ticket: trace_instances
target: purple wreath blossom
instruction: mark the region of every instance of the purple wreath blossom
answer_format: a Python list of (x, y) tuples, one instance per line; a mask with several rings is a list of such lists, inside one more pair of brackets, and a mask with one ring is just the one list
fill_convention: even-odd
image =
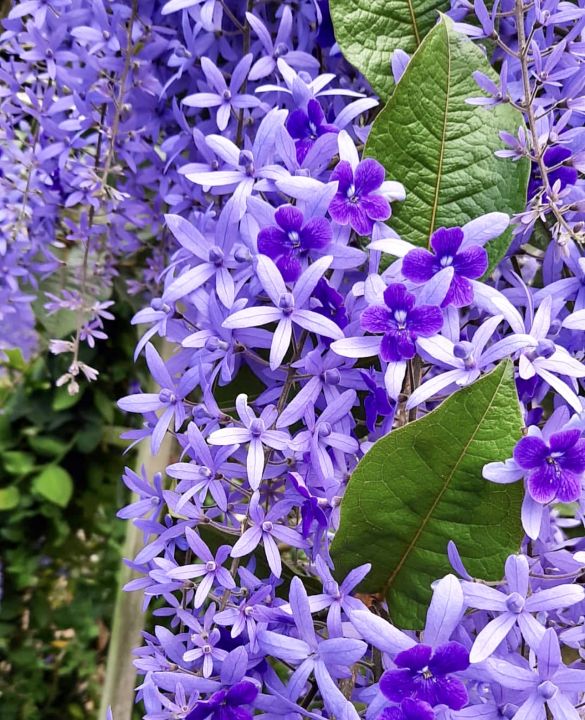
[(379, 717), (382, 720), (434, 720), (435, 714), (431, 705), (424, 701), (407, 698), (401, 702), (400, 706), (386, 707)]
[(537, 651), (546, 629), (534, 617), (532, 613), (555, 610), (572, 606), (582, 601), (585, 597), (585, 590), (579, 585), (561, 585), (529, 594), (529, 563), (524, 555), (512, 555), (506, 560), (505, 579), (508, 589), (507, 593), (480, 583), (463, 581), (462, 586), (466, 604), (470, 607), (497, 613), (496, 617), (486, 624), (479, 633), (470, 652), (471, 663), (480, 663), (494, 653), (516, 625), (530, 646)]
[(513, 457), (518, 466), (526, 471), (527, 488), (534, 500), (543, 504), (556, 500), (563, 502), (573, 502), (581, 496), (583, 475), (585, 471), (585, 439), (581, 439), (581, 431), (577, 428), (551, 434), (547, 443), (541, 437), (533, 436), (524, 437), (515, 445)]
[(224, 76), (215, 64), (207, 57), (201, 57), (201, 68), (212, 92), (201, 92), (186, 96), (182, 101), (185, 106), (197, 108), (218, 108), (216, 114), (216, 121), (218, 129), (223, 132), (227, 128), (232, 111), (256, 107), (261, 103), (255, 95), (240, 94), (240, 90), (245, 81), (253, 61), (253, 55), (249, 53), (238, 62), (233, 71), (229, 85), (225, 81)]
[(164, 436), (174, 417), (174, 427), (177, 432), (186, 418), (185, 406), (183, 400), (197, 385), (199, 381), (199, 368), (195, 367), (184, 374), (177, 384), (173, 380), (161, 357), (149, 342), (146, 346), (146, 360), (151, 375), (161, 387), (160, 393), (139, 393), (121, 398), (117, 404), (122, 410), (135, 413), (145, 413), (163, 411), (159, 417), (152, 432), (151, 444), (153, 453), (157, 453), (160, 448)]
[(340, 131), (336, 125), (326, 122), (323, 110), (318, 100), (311, 98), (307, 104), (306, 111), (301, 108), (295, 109), (288, 117), (286, 123), (286, 128), (291, 136), (295, 139), (296, 153), (298, 162), (302, 164), (308, 152), (313, 146), (316, 140), (324, 134), (332, 133), (336, 134)]
[(380, 681), (380, 690), (391, 701), (400, 702), (406, 698), (411, 698), (425, 702), (432, 706), (442, 704), (454, 710), (458, 710), (465, 706), (468, 700), (467, 690), (462, 682), (450, 674), (466, 670), (469, 665), (469, 653), (461, 643), (452, 641), (433, 648), (427, 645), (420, 644), (398, 654), (393, 660), (398, 669), (386, 671)]
[(453, 267), (454, 273), (448, 293), (443, 301), (442, 306), (453, 305), (457, 307), (463, 307), (471, 304), (473, 300), (473, 288), (468, 279), (480, 278), (486, 271), (488, 264), (488, 258), (486, 250), (478, 245), (469, 245), (462, 250), (462, 246), (465, 238), (463, 230), (459, 227), (451, 228), (441, 227), (431, 235), (430, 244), (434, 252), (421, 248), (412, 249), (402, 260), (402, 273), (405, 278), (415, 283), (422, 283), (427, 282), (436, 274), (446, 267)]
[(251, 527), (247, 528), (231, 550), (231, 557), (242, 557), (251, 553), (262, 542), (268, 564), (275, 577), (280, 578), (282, 570), (282, 563), (276, 540), (280, 541), (297, 548), (304, 548), (308, 545), (301, 537), (297, 531), (280, 521), (290, 512), (290, 503), (283, 501), (278, 502), (267, 512), (261, 507), (259, 493), (255, 492), (250, 502), (248, 516)]
[(286, 205), (278, 208), (273, 216), (278, 226), (263, 227), (258, 236), (258, 251), (274, 260), (285, 282), (289, 283), (297, 280), (302, 272), (301, 260), (305, 259), (311, 251), (325, 250), (332, 240), (332, 232), (330, 223), (324, 218), (311, 218), (305, 223), (303, 213), (297, 208), (291, 205)]
[(375, 192), (381, 188), (385, 178), (385, 171), (382, 165), (371, 157), (360, 162), (354, 170), (348, 161), (341, 160), (331, 174), (330, 181), (338, 182), (338, 190), (329, 207), (329, 212), (334, 221), (342, 225), (350, 225), (359, 235), (370, 235), (373, 229), (375, 221), (387, 220), (391, 214), (390, 204), (386, 198)]
[(243, 680), (235, 684), (227, 690), (221, 690), (211, 695), (208, 700), (197, 702), (195, 708), (186, 716), (186, 720), (206, 720), (211, 714), (212, 720), (252, 720), (252, 712), (243, 706), (252, 705), (258, 694), (258, 688), (253, 682)]
[(230, 446), (248, 444), (247, 461), (247, 479), (252, 490), (257, 490), (261, 484), (265, 465), (265, 447), (282, 451), (286, 449), (290, 443), (290, 438), (287, 432), (279, 430), (270, 430), (277, 418), (277, 412), (275, 406), (266, 406), (258, 418), (249, 406), (247, 400), (247, 395), (241, 393), (236, 399), (236, 409), (241, 422), (244, 427), (231, 427), (218, 429), (211, 433), (208, 439), (209, 444), (216, 445)]
[(316, 634), (311, 614), (310, 601), (300, 578), (294, 577), (290, 585), (289, 601), (292, 612), (292, 617), (298, 633), (298, 639), (267, 630), (259, 633), (258, 638), (260, 646), (268, 655), (279, 658), (297, 667), (291, 679), (291, 684), (304, 684), (309, 675), (313, 672), (327, 710), (335, 716), (355, 720), (359, 717), (353, 705), (343, 696), (334, 679), (344, 674), (344, 669), (349, 668), (363, 656), (367, 648), (364, 642), (356, 639), (341, 637), (319, 640)]
[(231, 548), (228, 544), (220, 546), (214, 556), (198, 534), (190, 528), (186, 528), (186, 537), (189, 547), (198, 558), (204, 562), (184, 565), (168, 571), (168, 577), (174, 580), (183, 580), (195, 578), (200, 578), (194, 600), (194, 607), (198, 608), (202, 606), (215, 583), (228, 590), (235, 588), (234, 580), (228, 571), (222, 566), (230, 553)]
[(570, 699), (582, 691), (585, 681), (585, 669), (568, 668), (563, 664), (558, 637), (554, 628), (547, 628), (537, 649), (537, 671), (531, 670), (523, 664), (516, 664), (503, 660), (499, 660), (490, 664), (489, 672), (494, 681), (506, 688), (529, 693), (513, 716), (514, 720), (545, 720), (547, 706), (555, 720), (579, 720), (579, 714)]
[(343, 338), (343, 332), (334, 322), (318, 313), (305, 308), (317, 284), (331, 264), (332, 256), (324, 256), (310, 265), (301, 275), (290, 293), (278, 269), (272, 260), (264, 255), (258, 255), (256, 265), (257, 275), (274, 306), (256, 306), (243, 309), (231, 315), (224, 321), (223, 326), (227, 328), (236, 328), (255, 327), (275, 322), (277, 326), (274, 332), (270, 353), (270, 368), (275, 371), (282, 363), (292, 340), (293, 325), (297, 325), (306, 330), (331, 338)]

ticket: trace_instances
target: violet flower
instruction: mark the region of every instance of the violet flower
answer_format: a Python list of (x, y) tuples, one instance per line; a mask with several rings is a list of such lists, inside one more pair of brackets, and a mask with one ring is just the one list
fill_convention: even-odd
[(395, 702), (399, 702), (410, 697), (427, 703), (432, 706), (441, 704), (457, 711), (467, 704), (468, 694), (463, 683), (450, 674), (465, 670), (469, 665), (469, 653), (461, 643), (452, 641), (438, 646), (434, 649), (427, 645), (420, 644), (401, 652), (393, 660), (398, 669), (385, 671), (380, 681), (380, 689), (387, 698)]
[(341, 160), (331, 174), (330, 181), (338, 181), (338, 190), (329, 207), (329, 213), (334, 220), (341, 225), (350, 225), (359, 235), (371, 235), (375, 221), (387, 220), (391, 214), (390, 204), (386, 198), (376, 192), (383, 184), (385, 177), (385, 171), (382, 165), (371, 157), (360, 162), (354, 171), (348, 161)]
[(222, 73), (214, 63), (205, 56), (201, 58), (201, 68), (206, 78), (208, 86), (212, 87), (212, 92), (201, 92), (186, 96), (182, 101), (185, 106), (198, 108), (212, 108), (217, 107), (216, 118), (217, 127), (222, 132), (227, 128), (232, 110), (241, 110), (247, 108), (257, 107), (260, 103), (257, 97), (247, 94), (240, 94), (240, 89), (245, 81), (253, 61), (253, 55), (249, 53), (241, 59), (233, 70), (229, 86), (226, 82)]
[(294, 529), (278, 521), (283, 519), (290, 509), (290, 504), (283, 501), (275, 503), (269, 511), (265, 512), (260, 503), (259, 494), (255, 492), (250, 502), (248, 515), (250, 527), (246, 529), (231, 550), (231, 557), (242, 557), (252, 552), (262, 542), (269, 567), (275, 577), (279, 578), (282, 571), (282, 563), (276, 540), (298, 548), (305, 548), (307, 544)]
[(419, 700), (414, 700), (410, 698), (406, 698), (401, 702), (400, 706), (386, 707), (379, 717), (382, 720), (434, 720), (435, 714), (432, 706), (426, 702)]
[(505, 687), (528, 693), (513, 717), (514, 720), (546, 720), (548, 708), (554, 720), (580, 720), (580, 714), (575, 708), (571, 698), (582, 692), (585, 682), (585, 669), (568, 668), (563, 664), (557, 634), (553, 628), (547, 628), (537, 649), (537, 671), (532, 671), (523, 664), (515, 664), (502, 660), (490, 661), (489, 672), (493, 680)]
[(259, 693), (256, 685), (249, 681), (243, 680), (233, 685), (227, 690), (221, 690), (211, 695), (208, 700), (199, 700), (192, 711), (187, 715), (185, 720), (204, 720), (210, 716), (214, 720), (252, 720), (253, 715), (251, 711), (244, 707), (253, 703)]
[(338, 133), (339, 129), (333, 124), (327, 123), (321, 106), (317, 99), (312, 98), (308, 101), (306, 111), (300, 108), (293, 110), (287, 119), (285, 126), (287, 130), (295, 140), (297, 158), (299, 163), (303, 162), (308, 152), (314, 144), (317, 138), (328, 133)]
[(402, 260), (402, 273), (405, 278), (415, 283), (426, 283), (436, 274), (446, 267), (453, 267), (454, 272), (450, 287), (442, 304), (443, 307), (451, 304), (457, 307), (463, 307), (471, 304), (473, 300), (473, 288), (468, 279), (475, 279), (481, 277), (487, 269), (488, 263), (488, 256), (484, 248), (476, 245), (470, 245), (464, 249), (460, 249), (465, 239), (463, 230), (459, 227), (451, 228), (441, 227), (431, 235), (430, 244), (434, 252), (421, 248), (412, 249)]
[(342, 338), (343, 333), (339, 326), (327, 318), (313, 311), (305, 308), (317, 284), (332, 262), (332, 257), (324, 256), (310, 265), (299, 278), (291, 292), (289, 292), (278, 269), (272, 260), (263, 254), (257, 257), (257, 275), (274, 306), (256, 306), (243, 309), (231, 315), (224, 321), (223, 326), (227, 328), (236, 328), (255, 327), (274, 322), (278, 324), (274, 332), (270, 353), (270, 368), (275, 371), (281, 365), (291, 342), (294, 323), (306, 330), (332, 338)]
[(319, 640), (314, 628), (308, 596), (300, 578), (295, 576), (291, 582), (289, 599), (292, 615), (299, 637), (291, 637), (268, 630), (258, 633), (259, 644), (266, 654), (283, 660), (298, 667), (291, 679), (291, 684), (305, 683), (310, 673), (314, 673), (316, 682), (321, 692), (325, 707), (333, 716), (355, 720), (359, 717), (354, 707), (344, 696), (333, 678), (347, 674), (347, 669), (360, 659), (366, 651), (366, 644), (360, 640), (342, 637)]
[(288, 433), (278, 430), (270, 430), (277, 417), (275, 406), (267, 406), (258, 418), (247, 403), (247, 395), (241, 393), (236, 399), (236, 409), (243, 427), (234, 427), (222, 428), (211, 433), (208, 439), (209, 444), (227, 446), (240, 445), (248, 443), (247, 462), (247, 479), (252, 490), (257, 490), (262, 480), (265, 462), (265, 447), (283, 451), (288, 447), (290, 440)]
[(305, 259), (312, 250), (325, 250), (332, 240), (332, 231), (329, 222), (324, 218), (312, 218), (305, 223), (303, 213), (297, 208), (291, 205), (286, 205), (278, 208), (275, 213), (274, 218), (278, 227), (273, 226), (261, 229), (257, 239), (258, 251), (276, 261), (276, 265), (280, 271), (285, 282), (293, 282), (298, 279), (302, 271), (301, 260)]
[(556, 500), (563, 502), (573, 502), (580, 497), (582, 490), (582, 479), (585, 472), (585, 439), (581, 439), (581, 432), (577, 429), (570, 429), (550, 435), (547, 443), (541, 437), (531, 436), (523, 437), (514, 448), (514, 459), (519, 467), (526, 471), (527, 488), (534, 500), (543, 504)]
[(235, 589), (235, 583), (229, 572), (222, 565), (230, 554), (231, 547), (227, 545), (220, 546), (214, 556), (206, 544), (195, 531), (190, 528), (186, 528), (186, 538), (189, 546), (197, 558), (204, 562), (200, 563), (183, 565), (171, 570), (167, 574), (173, 580), (183, 580), (195, 578), (201, 578), (198, 585), (194, 600), (194, 607), (198, 608), (202, 606), (215, 583), (227, 590)]
[(506, 560), (505, 578), (508, 588), (508, 594), (483, 584), (463, 581), (462, 586), (466, 604), (470, 607), (498, 613), (495, 618), (486, 624), (479, 633), (470, 652), (471, 663), (478, 663), (488, 658), (506, 638), (516, 625), (530, 646), (536, 650), (544, 635), (545, 627), (538, 622), (531, 613), (554, 610), (569, 607), (585, 599), (585, 590), (579, 585), (561, 585), (536, 592), (529, 595), (529, 566), (526, 557), (522, 555), (512, 555)]

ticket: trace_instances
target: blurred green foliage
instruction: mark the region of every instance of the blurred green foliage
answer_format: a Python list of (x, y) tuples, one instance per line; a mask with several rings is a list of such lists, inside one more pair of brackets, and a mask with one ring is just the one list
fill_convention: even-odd
[(83, 383), (81, 393), (70, 398), (65, 388), (55, 388), (54, 381), (64, 370), (58, 357), (40, 357), (27, 364), (18, 351), (10, 351), (0, 378), (0, 634), (0, 720), (70, 720), (96, 718), (109, 634), (109, 622), (115, 598), (121, 546), (126, 526), (114, 516), (127, 499), (120, 478), (124, 464), (132, 464), (132, 459), (121, 455), (126, 443), (117, 440), (122, 424), (127, 422), (115, 408), (115, 399), (128, 392), (127, 384), (136, 337), (124, 318), (109, 329), (107, 363), (101, 358), (82, 358), (101, 370), (98, 383)]

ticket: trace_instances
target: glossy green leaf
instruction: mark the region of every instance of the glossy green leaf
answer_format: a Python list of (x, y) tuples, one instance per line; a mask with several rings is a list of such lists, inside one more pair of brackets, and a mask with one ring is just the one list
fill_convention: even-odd
[(49, 465), (33, 480), (33, 488), (35, 492), (51, 502), (61, 507), (66, 507), (72, 497), (73, 491), (73, 481), (69, 473), (64, 469), (56, 465)]
[(15, 475), (19, 476), (28, 474), (35, 468), (35, 458), (31, 454), (21, 451), (14, 450), (16, 451), (6, 451), (2, 453), (1, 460), (3, 466), (7, 473), (11, 475)]
[(437, 21), (438, 12), (447, 10), (450, 3), (446, 0), (330, 0), (330, 9), (335, 31), (335, 36), (346, 58), (359, 70), (364, 74), (376, 92), (382, 97), (388, 97), (393, 82), (390, 66), (391, 53), (398, 48), (410, 53), (414, 52)]
[(10, 486), (5, 488), (0, 488), (0, 511), (4, 511), (12, 509), (16, 507), (19, 503), (20, 495), (18, 488), (14, 486)]
[[(389, 177), (402, 183), (406, 189), (406, 201), (394, 204), (391, 225), (402, 238), (416, 245), (426, 247), (435, 228), (461, 225), (485, 213), (497, 211), (512, 214), (524, 210), (529, 170), (529, 161), (514, 162), (494, 156), (494, 152), (504, 146), (499, 136), (500, 130), (515, 133), (523, 121), (520, 113), (509, 105), (479, 107), (465, 103), (468, 98), (483, 95), (472, 75), (475, 70), (495, 77), (480, 49), (453, 29), (451, 21), (445, 17), (427, 36), (409, 64), (394, 93), (374, 123), (364, 153), (374, 157), (386, 167)], [(510, 230), (487, 245), (492, 267), (502, 257), (511, 239)]]
[(473, 576), (494, 580), (500, 578), (506, 555), (518, 550), (523, 534), (520, 519), (520, 509), (523, 493), (522, 484), (498, 485), (482, 479), (483, 464), (506, 459), (521, 436), (522, 420), (510, 363), (505, 362), (472, 385), (455, 393), (428, 415), (393, 432), (376, 442), (355, 469), (342, 502), (340, 526), (332, 547), (332, 555), (339, 578), (343, 578), (349, 569), (366, 562), (372, 562), (372, 569), (361, 588), (364, 592), (383, 593), (388, 600), (391, 617), (400, 627), (418, 629), (422, 627), (431, 593), (431, 583), (451, 571), (446, 552), (449, 539), (456, 543), (465, 565)]

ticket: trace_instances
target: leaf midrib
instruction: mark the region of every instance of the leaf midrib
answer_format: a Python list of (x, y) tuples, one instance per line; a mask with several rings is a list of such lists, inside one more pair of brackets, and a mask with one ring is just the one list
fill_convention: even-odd
[(403, 554), (400, 561), (389, 577), (384, 586), (384, 596), (387, 597), (391, 586), (406, 562), (428, 524), (435, 510), (441, 501), (444, 495), (449, 488), (451, 482), (461, 462), (466, 455), (469, 448), (479, 432), (487, 414), (491, 409), (498, 394), (500, 388), (505, 378), (505, 373), (503, 373), (493, 393), (489, 403), (485, 409), (480, 421), (476, 425), (474, 431), (462, 451), (431, 507), (426, 514), (416, 533)]
[(430, 245), (430, 239), (432, 235), (438, 209), (438, 205), (445, 154), (445, 149), (449, 111), (449, 102), (451, 86), (451, 46), (448, 29), (446, 29), (447, 57), (447, 81), (445, 91), (445, 107), (439, 154), (439, 159), (437, 173), (437, 178), (431, 213), (430, 225), (429, 228), (427, 245)]
[(421, 40), (420, 39), (420, 35), (418, 29), (416, 16), (412, 0), (407, 0), (409, 11), (411, 18), (411, 22), (414, 34), (417, 49), (420, 44)]

